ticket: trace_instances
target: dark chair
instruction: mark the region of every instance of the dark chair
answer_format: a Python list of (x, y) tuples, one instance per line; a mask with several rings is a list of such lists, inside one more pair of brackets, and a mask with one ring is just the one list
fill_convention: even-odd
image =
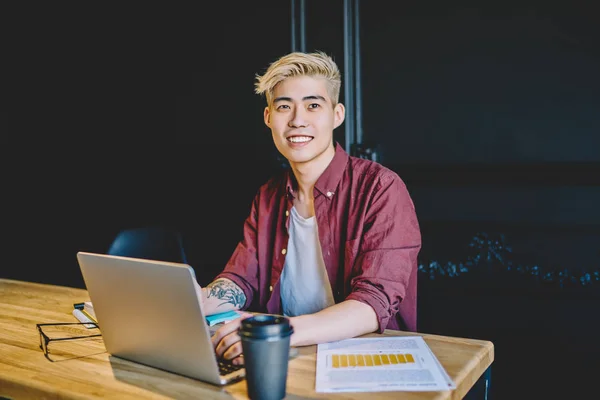
[(181, 233), (175, 230), (157, 227), (142, 227), (136, 228), (125, 229), (119, 232), (108, 249), (107, 254), (127, 257), (138, 258), (181, 263), (188, 263), (185, 252)]

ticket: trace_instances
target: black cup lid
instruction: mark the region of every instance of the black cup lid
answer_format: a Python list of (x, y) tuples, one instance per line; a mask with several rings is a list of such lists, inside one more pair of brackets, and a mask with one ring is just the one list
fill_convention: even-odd
[(267, 314), (259, 314), (242, 320), (239, 330), (239, 334), (246, 337), (253, 338), (284, 337), (291, 335), (293, 333), (293, 329), (289, 322), (289, 319), (283, 316)]

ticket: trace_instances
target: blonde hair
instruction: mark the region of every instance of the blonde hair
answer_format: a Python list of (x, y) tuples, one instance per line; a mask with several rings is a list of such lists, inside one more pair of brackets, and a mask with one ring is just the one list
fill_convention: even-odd
[(255, 92), (258, 94), (265, 94), (268, 105), (271, 105), (273, 98), (273, 92), (276, 85), (287, 78), (301, 76), (321, 77), (327, 79), (327, 90), (334, 106), (338, 104), (341, 81), (341, 75), (338, 67), (332, 58), (323, 52), (318, 51), (313, 53), (294, 52), (286, 55), (273, 62), (262, 76), (256, 74)]

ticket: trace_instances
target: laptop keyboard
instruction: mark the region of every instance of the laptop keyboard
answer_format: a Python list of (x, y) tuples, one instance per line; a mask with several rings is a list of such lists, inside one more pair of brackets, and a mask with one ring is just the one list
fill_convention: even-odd
[(222, 375), (227, 375), (233, 372), (241, 369), (245, 367), (242, 365), (234, 365), (231, 361), (227, 360), (218, 360), (218, 364), (220, 373)]

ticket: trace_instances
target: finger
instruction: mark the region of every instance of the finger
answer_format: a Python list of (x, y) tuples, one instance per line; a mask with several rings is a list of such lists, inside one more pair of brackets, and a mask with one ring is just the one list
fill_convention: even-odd
[(245, 319), (253, 316), (253, 314), (248, 313), (239, 311), (237, 312), (239, 316), (239, 317), (235, 319), (225, 321), (224, 324), (227, 324), (233, 321), (241, 321)]
[(224, 337), (234, 332), (239, 328), (240, 324), (240, 320), (235, 320), (223, 325), (217, 329), (211, 338), (213, 345), (216, 349), (218, 345)]
[(228, 360), (232, 360), (236, 358), (242, 354), (242, 346), (240, 341), (239, 340), (229, 347), (227, 349), (223, 354), (223, 358), (227, 359)]
[(237, 332), (233, 332), (228, 335), (222, 338), (215, 349), (215, 351), (218, 357), (223, 357), (224, 353), (232, 346), (236, 344), (236, 343), (240, 341), (240, 338)]
[(238, 356), (239, 357), (234, 358), (231, 362), (235, 365), (244, 365), (244, 360), (243, 353)]
[(241, 315), (240, 316), (239, 320), (242, 320), (253, 316), (253, 314), (245, 312), (237, 312)]
[(236, 332), (237, 331), (233, 331), (228, 333), (221, 337), (218, 341), (216, 340), (213, 341), (215, 347), (215, 351), (219, 357), (221, 356), (227, 348), (236, 342), (239, 338)]

